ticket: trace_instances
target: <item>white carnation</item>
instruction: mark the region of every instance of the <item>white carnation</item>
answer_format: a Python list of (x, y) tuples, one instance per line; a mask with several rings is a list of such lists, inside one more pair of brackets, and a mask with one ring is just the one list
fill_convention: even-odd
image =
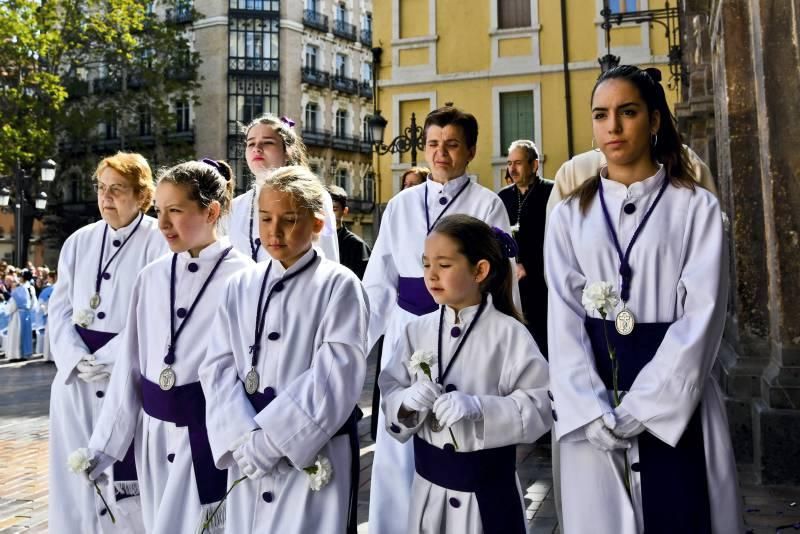
[(310, 488), (314, 491), (319, 491), (331, 481), (333, 473), (333, 469), (329, 460), (325, 457), (321, 455), (318, 455), (314, 465), (305, 469), (305, 470), (308, 475)]
[(582, 304), (586, 311), (591, 313), (595, 311), (604, 317), (617, 306), (619, 299), (612, 283), (605, 281), (599, 281), (588, 285), (583, 289), (582, 298)]
[(417, 350), (412, 355), (407, 365), (410, 373), (415, 376), (420, 372), (429, 377), (435, 360), (435, 356), (432, 352), (424, 350)]
[(73, 314), (73, 323), (86, 329), (93, 321), (94, 317), (94, 313), (89, 310), (75, 310)]
[(77, 474), (85, 472), (91, 467), (91, 458), (90, 451), (86, 448), (79, 448), (70, 454), (67, 460), (67, 464), (70, 471)]

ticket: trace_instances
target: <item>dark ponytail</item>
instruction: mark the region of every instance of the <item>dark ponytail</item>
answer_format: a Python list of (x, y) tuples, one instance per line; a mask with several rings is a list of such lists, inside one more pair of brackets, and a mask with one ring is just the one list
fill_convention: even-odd
[(206, 158), (202, 160), (185, 162), (159, 172), (158, 183), (166, 182), (187, 187), (190, 199), (198, 203), (201, 208), (208, 208), (213, 201), (217, 201), (220, 205), (220, 216), (224, 215), (230, 211), (234, 188), (234, 178), (232, 169), (226, 162)]
[[(655, 137), (651, 139), (650, 152), (652, 160), (664, 165), (667, 178), (673, 186), (695, 189), (694, 173), (683, 148), (682, 140), (676, 126), (677, 122), (669, 107), (661, 81), (662, 77), (660, 70), (653, 68), (642, 69), (632, 65), (622, 65), (605, 71), (597, 80), (591, 93), (590, 106), (599, 85), (608, 80), (619, 79), (629, 82), (636, 88), (648, 107), (648, 115), (652, 116), (654, 111), (658, 111), (660, 116), (660, 125)], [(598, 175), (585, 182), (569, 195), (569, 199), (578, 198), (582, 213), (586, 212), (597, 193), (601, 181)]]
[(481, 284), (482, 293), (491, 293), (495, 308), (521, 322), (525, 322), (513, 302), (513, 274), (509, 257), (508, 243), (497, 235), (494, 230), (485, 223), (473, 217), (462, 214), (456, 214), (442, 218), (435, 226), (433, 231), (451, 238), (457, 243), (459, 250), (467, 259), (470, 264), (474, 266), (482, 259), (488, 261), (490, 268), (488, 276)]

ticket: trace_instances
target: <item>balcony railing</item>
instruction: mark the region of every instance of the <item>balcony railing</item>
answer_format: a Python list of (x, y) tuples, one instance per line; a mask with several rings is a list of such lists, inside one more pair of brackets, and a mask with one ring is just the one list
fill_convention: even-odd
[(372, 47), (372, 33), (371, 29), (362, 29), (360, 33), (360, 40), (362, 44), (368, 47)]
[(360, 82), (358, 87), (360, 96), (369, 99), (373, 99), (373, 89), (371, 83), (367, 81)]
[(304, 25), (318, 30), (324, 32), (328, 33), (328, 17), (318, 12), (306, 9), (304, 10), (303, 21)]
[(175, 24), (182, 24), (191, 23), (193, 20), (193, 13), (191, 9), (184, 8), (180, 8), (176, 9), (168, 8), (166, 11), (166, 18), (168, 22)]
[(335, 134), (332, 139), (332, 148), (352, 152), (370, 153), (372, 149), (371, 145), (365, 140), (357, 136), (341, 135)]
[(170, 80), (179, 81), (187, 81), (193, 79), (193, 74), (190, 68), (185, 66), (177, 66), (173, 67), (166, 68), (165, 74), (166, 78)]
[(301, 78), (303, 83), (319, 87), (330, 87), (330, 73), (309, 67), (302, 67), (302, 74)]
[(338, 91), (351, 94), (358, 94), (359, 90), (357, 80), (350, 78), (342, 76), (335, 75), (332, 79), (332, 88)]
[(229, 0), (229, 15), (262, 16), (262, 15), (275, 16), (279, 15), (279, 0)]
[(243, 57), (229, 56), (229, 71), (249, 72), (252, 73), (256, 72), (275, 74), (279, 73), (279, 60), (276, 58), (263, 58)]
[(303, 128), (302, 133), (303, 142), (304, 142), (306, 146), (325, 147), (331, 146), (331, 132), (329, 131), (317, 128)]
[(171, 131), (167, 133), (167, 142), (171, 144), (184, 143), (193, 143), (195, 138), (194, 126), (182, 131)]
[(357, 41), (357, 37), (356, 28), (354, 25), (342, 20), (334, 20), (333, 28), (332, 33), (337, 36), (350, 41), (355, 42)]

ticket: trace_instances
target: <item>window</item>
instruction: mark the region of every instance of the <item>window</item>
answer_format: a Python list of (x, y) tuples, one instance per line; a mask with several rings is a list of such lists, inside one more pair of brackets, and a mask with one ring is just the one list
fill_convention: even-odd
[(335, 178), (335, 185), (342, 187), (348, 194), (352, 193), (349, 187), (349, 179), (348, 174), (346, 168), (339, 168), (336, 173)]
[(344, 3), (339, 3), (335, 5), (335, 20), (343, 22), (347, 22), (347, 12), (346, 7)]
[(362, 62), (361, 75), (362, 82), (366, 82), (371, 84), (372, 74), (372, 64), (368, 62)]
[(318, 12), (318, 1), (316, 0), (306, 0), (306, 9), (313, 12)]
[(240, 10), (271, 11), (275, 12), (279, 11), (279, 0), (229, 0), (229, 8), (232, 10)]
[(637, 10), (637, 0), (608, 0), (607, 4), (609, 9), (613, 13), (617, 13), (632, 12)]
[(139, 112), (139, 135), (143, 137), (152, 135), (152, 123), (150, 111), (145, 107), (140, 107)]
[(500, 93), (500, 102), (501, 140), (501, 154), (505, 156), (511, 142), (518, 139), (534, 139), (533, 91), (523, 91), (521, 92)]
[(336, 53), (335, 58), (335, 75), (341, 77), (347, 77), (347, 58), (344, 54)]
[(176, 132), (187, 132), (190, 128), (190, 109), (188, 101), (184, 100), (180, 100), (175, 102), (176, 126)]
[(249, 32), (245, 32), (245, 56), (248, 58), (259, 59), (263, 56), (264, 50), (264, 45), (263, 36), (261, 33)]
[(362, 140), (371, 142), (371, 131), (369, 123), (371, 116), (369, 115), (365, 115), (362, 121), (361, 130), (361, 136)]
[(241, 126), (247, 123), (260, 114), (267, 112), (278, 113), (279, 93), (278, 80), (274, 78), (253, 77), (228, 74), (228, 142), (227, 157), (236, 173), (238, 191), (245, 187), (249, 180), (246, 165), (244, 161), (244, 140), (240, 130)]
[(304, 125), (306, 130), (313, 131), (317, 131), (318, 126), (319, 105), (313, 102), (310, 102), (306, 104), (305, 110)]
[(277, 73), (279, 69), (279, 56), (278, 31), (279, 21), (275, 19), (244, 19), (231, 17), (229, 23), (229, 71), (261, 72)]
[(531, 27), (531, 4), (530, 0), (497, 0), (497, 4), (498, 14), (497, 12), (498, 27), (501, 29)]
[(347, 134), (347, 111), (342, 109), (336, 110), (335, 119), (335, 135), (338, 137), (345, 137)]
[(316, 46), (308, 45), (306, 47), (305, 60), (305, 64), (306, 68), (310, 69), (317, 70), (317, 65), (318, 49)]
[(362, 29), (367, 31), (371, 33), (372, 29), (372, 13), (367, 12), (366, 14), (365, 12), (362, 22)]
[(368, 172), (364, 177), (363, 181), (362, 190), (362, 199), (369, 203), (374, 202), (375, 190), (375, 176), (373, 172)]

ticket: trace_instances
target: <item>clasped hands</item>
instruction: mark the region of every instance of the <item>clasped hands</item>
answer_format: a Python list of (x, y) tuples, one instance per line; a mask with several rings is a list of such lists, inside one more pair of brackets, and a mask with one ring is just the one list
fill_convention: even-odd
[(424, 378), (415, 382), (404, 391), (402, 403), (403, 407), (409, 411), (424, 413), (432, 410), (436, 418), (443, 427), (450, 427), (462, 419), (475, 421), (483, 419), (483, 412), (479, 399), (475, 396), (456, 391), (444, 393), (442, 386)]
[(646, 430), (645, 426), (622, 407), (618, 407), (612, 412), (608, 412), (602, 416), (590, 422), (585, 429), (586, 438), (597, 448), (604, 451), (609, 451), (617, 449), (627, 449), (631, 447), (630, 438), (637, 436)]

